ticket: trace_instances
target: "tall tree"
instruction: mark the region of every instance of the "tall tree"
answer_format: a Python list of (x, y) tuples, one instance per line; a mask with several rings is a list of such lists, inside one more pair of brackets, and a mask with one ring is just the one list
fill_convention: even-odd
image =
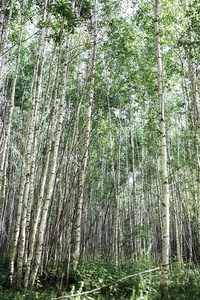
[(167, 296), (168, 292), (168, 283), (169, 261), (169, 246), (170, 248), (169, 239), (169, 221), (170, 223), (169, 214), (169, 188), (168, 184), (167, 163), (167, 153), (166, 134), (165, 125), (164, 108), (163, 85), (163, 77), (162, 64), (160, 44), (159, 19), (159, 1), (155, 0), (155, 11), (154, 22), (156, 45), (156, 53), (158, 76), (158, 85), (159, 107), (160, 134), (161, 138), (161, 159), (162, 181), (163, 198), (162, 201), (162, 220), (163, 224), (162, 226), (163, 230), (162, 239), (162, 266), (161, 279), (160, 283), (161, 291), (162, 296)]
[(89, 154), (89, 149), (91, 141), (92, 119), (92, 113), (94, 93), (94, 78), (95, 66), (97, 46), (97, 27), (96, 4), (96, 0), (94, 6), (92, 25), (93, 27), (93, 46), (91, 62), (89, 73), (91, 77), (88, 105), (87, 112), (87, 117), (85, 133), (85, 137), (82, 157), (81, 162), (80, 175), (80, 183), (77, 202), (76, 207), (76, 211), (75, 234), (75, 247), (73, 257), (73, 271), (75, 272), (76, 268), (77, 268), (81, 252), (81, 229), (83, 209), (84, 192), (85, 188), (86, 172)]

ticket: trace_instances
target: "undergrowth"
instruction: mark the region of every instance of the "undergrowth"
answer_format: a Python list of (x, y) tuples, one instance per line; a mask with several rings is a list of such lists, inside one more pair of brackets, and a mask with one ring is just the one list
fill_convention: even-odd
[[(64, 286), (60, 292), (60, 296), (78, 294), (98, 288), (118, 280), (129, 275), (136, 274), (149, 269), (156, 267), (148, 257), (136, 263), (131, 259), (126, 260), (121, 263), (118, 269), (115, 268), (114, 263), (101, 256), (97, 256), (96, 258), (81, 262), (75, 276), (69, 280), (68, 284)], [(159, 287), (160, 279), (160, 270), (148, 273), (124, 280), (87, 295), (74, 297), (69, 299), (81, 300), (88, 299), (109, 299), (148, 300), (161, 299)], [(169, 280), (170, 285), (169, 292), (169, 300), (200, 300), (200, 271), (196, 267), (189, 270), (186, 263), (181, 270), (175, 263), (174, 263), (170, 273)], [(4, 286), (6, 275), (6, 266), (0, 265), (0, 299), (13, 300), (54, 299), (58, 296), (59, 284), (60, 278), (56, 278), (57, 282), (54, 281), (54, 284), (49, 284), (49, 282), (45, 282), (38, 278), (38, 284), (37, 289), (33, 291), (20, 289), (22, 290), (11, 289)]]

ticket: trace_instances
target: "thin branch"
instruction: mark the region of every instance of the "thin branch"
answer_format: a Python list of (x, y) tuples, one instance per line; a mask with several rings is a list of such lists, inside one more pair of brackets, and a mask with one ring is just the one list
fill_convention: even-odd
[[(43, 28), (41, 28), (35, 32), (27, 38), (23, 40), (22, 39), (22, 43), (26, 42), (28, 40), (34, 36), (34, 35), (38, 34), (41, 30)], [(17, 43), (13, 45), (8, 49), (0, 55), (0, 57), (1, 57), (11, 50), (13, 48), (19, 44)]]
[[(137, 3), (137, 4), (139, 8), (139, 10), (141, 10), (146, 16), (152, 20), (154, 19), (154, 18), (144, 11), (138, 2)], [(153, 5), (148, 1), (153, 7), (155, 5)]]
[(149, 1), (149, 0), (146, 1), (154, 7), (154, 4)]
[(121, 281), (127, 279), (138, 276), (142, 274), (143, 274), (155, 271), (161, 268), (158, 267), (157, 268), (149, 270), (144, 271), (136, 274), (127, 276), (120, 279), (116, 281), (103, 286), (89, 291), (77, 294), (65, 296), (62, 296), (58, 298), (54, 298), (54, 300), (69, 299), (67, 298), (75, 297), (88, 294), (95, 292), (112, 285)]

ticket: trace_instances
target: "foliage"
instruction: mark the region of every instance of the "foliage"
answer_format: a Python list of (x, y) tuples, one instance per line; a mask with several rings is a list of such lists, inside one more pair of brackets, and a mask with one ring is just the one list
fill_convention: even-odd
[(26, 300), (45, 299), (49, 300), (56, 297), (56, 293), (53, 291), (44, 291), (46, 292), (36, 291), (25, 290), (21, 289), (20, 291), (11, 290), (7, 289), (2, 289), (4, 288), (0, 287), (0, 299), (9, 300)]
[[(75, 276), (73, 283), (69, 282), (67, 286), (63, 286), (60, 295), (71, 295), (95, 289), (129, 275), (134, 274), (153, 268), (154, 266), (153, 260), (149, 257), (148, 258), (142, 257), (140, 262), (135, 262), (131, 259), (122, 262), (118, 270), (115, 269), (114, 263), (110, 260), (106, 260), (103, 255), (98, 256), (94, 259), (89, 259), (81, 262)], [(89, 294), (84, 296), (84, 299), (119, 299), (142, 300), (146, 300), (161, 299), (159, 288), (159, 283), (160, 271), (144, 274), (136, 277), (127, 279), (105, 288), (97, 292)], [(169, 279), (170, 283), (169, 294), (169, 299), (184, 300), (198, 300), (200, 297), (200, 288), (199, 284), (200, 276), (200, 272), (195, 266), (189, 270), (189, 266), (185, 263), (181, 269), (174, 263), (171, 270)], [(0, 299), (11, 300), (51, 299), (56, 298), (58, 294), (58, 290), (55, 285), (49, 285), (47, 281), (43, 281), (37, 289), (33, 291), (20, 289), (21, 290), (11, 289), (4, 286), (6, 271), (6, 267), (5, 264), (0, 266), (0, 280), (2, 283), (0, 287)], [(72, 299), (81, 299), (79, 296)]]
[[(112, 262), (106, 260), (100, 256), (93, 260), (82, 262), (78, 270), (76, 280), (84, 286), (84, 290), (91, 290), (117, 280), (128, 275), (137, 273), (151, 268), (153, 263), (149, 256), (147, 262), (144, 256), (142, 257), (141, 262), (137, 263), (130, 259), (123, 262), (119, 270), (116, 270)], [(123, 281), (112, 286), (101, 290), (94, 298), (98, 300), (98, 295), (104, 299), (110, 299), (109, 296), (113, 299), (132, 299), (134, 300), (161, 299), (159, 287), (159, 272), (157, 271)], [(169, 295), (169, 299), (183, 299), (187, 300), (192, 299), (198, 300), (200, 293), (199, 281), (200, 279), (200, 272), (195, 267), (188, 272), (188, 266), (186, 263), (181, 270), (174, 262), (169, 278), (170, 284)], [(89, 295), (92, 297), (93, 294)]]
[[(150, 267), (151, 262), (141, 263), (137, 263), (130, 259), (122, 262), (118, 270), (116, 268), (113, 261), (107, 260), (102, 256), (97, 256), (96, 259), (85, 261), (82, 262), (77, 270), (76, 279), (79, 283), (84, 281), (85, 290), (91, 290), (113, 282), (119, 279), (127, 276), (131, 274), (136, 274), (145, 270)], [(150, 285), (154, 275), (148, 274), (144, 276), (140, 276), (132, 278), (127, 279), (104, 288), (97, 293), (106, 299), (110, 297), (114, 299), (128, 299), (132, 294), (135, 289), (135, 295), (140, 295), (141, 291), (148, 294), (150, 289), (151, 289)]]
[[(16, 240), (14, 278), (17, 278), (17, 265), (20, 260), (24, 262), (32, 249), (31, 269), (37, 264), (36, 249), (42, 244), (40, 270), (47, 270), (49, 278), (55, 282), (54, 289), (59, 285), (65, 272), (65, 259), (72, 263), (77, 227), (75, 221), (79, 211), (78, 204), (80, 192), (83, 188), (83, 205), (81, 211), (80, 257), (82, 261), (70, 289), (64, 286), (66, 293), (89, 290), (151, 266), (148, 255), (159, 261), (161, 248), (161, 215), (162, 187), (160, 162), (162, 158), (160, 147), (159, 112), (154, 25), (154, 1), (80, 0), (48, 1), (46, 12), (43, 0), (26, 0), (25, 5), (21, 48), (18, 52), (21, 13), (19, 1), (13, 1), (14, 5), (10, 21), (11, 1), (6, 1), (5, 20), (0, 36), (1, 49), (0, 102), (0, 153), (1, 171), (0, 208), (0, 256), (3, 260), (10, 253)], [(177, 255), (177, 225), (182, 245), (184, 260), (189, 256), (188, 244), (190, 228), (192, 233), (193, 255), (199, 257), (198, 230), (200, 226), (198, 210), (199, 196), (199, 140), (198, 107), (195, 103), (194, 87), (199, 85), (199, 27), (200, 5), (191, 0), (188, 7), (184, 1), (177, 0), (171, 1), (163, 0), (160, 6), (160, 25), (163, 71), (165, 113), (171, 205), (171, 252), (173, 257)], [(132, 297), (136, 299), (160, 297), (158, 272), (116, 284), (97, 293), (97, 297)], [(187, 271), (187, 266), (180, 273), (175, 266), (170, 278), (171, 283), (170, 294), (187, 299), (200, 298), (197, 283), (198, 274), (193, 270)], [(29, 298), (50, 297), (50, 290), (45, 297), (39, 288), (48, 288), (48, 280), (43, 281), (46, 274), (37, 277), (36, 291), (8, 290), (4, 285), (7, 275), (3, 270), (1, 296)], [(86, 167), (83, 151), (89, 124), (87, 112), (91, 103), (92, 122)], [(119, 247), (120, 266), (117, 271), (113, 262), (116, 248)], [(46, 212), (47, 217), (43, 229), (39, 229)], [(130, 258), (137, 254), (138, 245), (138, 264)], [(82, 185), (82, 166), (84, 166), (84, 184)], [(114, 206), (119, 195), (119, 209)], [(20, 248), (23, 241), (25, 249), (20, 254)], [(119, 245), (115, 244), (117, 238), (115, 233), (119, 234)], [(14, 92), (13, 110), (10, 101)], [(24, 275), (22, 271), (21, 282), (23, 287)], [(120, 221), (116, 230), (118, 212)], [(54, 161), (54, 148), (58, 154)], [(37, 241), (45, 235), (43, 243)], [(54, 142), (59, 135), (59, 145)], [(38, 225), (34, 235), (34, 223)], [(57, 122), (61, 127), (57, 133)], [(50, 188), (51, 176), (54, 182)], [(64, 102), (58, 106), (62, 97)], [(47, 172), (45, 182), (45, 165)], [(125, 9), (128, 4), (131, 10)], [(16, 87), (12, 89), (16, 79)], [(58, 121), (62, 114), (62, 122)], [(45, 203), (49, 203), (45, 210)]]

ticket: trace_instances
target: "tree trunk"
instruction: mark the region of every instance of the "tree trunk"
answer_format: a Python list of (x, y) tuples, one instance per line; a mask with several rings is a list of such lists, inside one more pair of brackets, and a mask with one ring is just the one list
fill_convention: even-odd
[(165, 128), (164, 109), (163, 90), (162, 67), (161, 55), (160, 46), (160, 39), (158, 19), (159, 15), (158, 9), (159, 7), (158, 0), (155, 0), (155, 16), (154, 23), (156, 43), (156, 52), (158, 75), (158, 84), (159, 106), (159, 118), (160, 124), (161, 146), (161, 155), (162, 155), (161, 159), (162, 181), (163, 196), (162, 203), (162, 220), (163, 226), (162, 249), (162, 266), (160, 286), (161, 290), (162, 297), (167, 296), (168, 292), (168, 283), (169, 261), (169, 246), (170, 248), (169, 239), (169, 224), (170, 220), (169, 215), (169, 190), (168, 183), (167, 164), (167, 160), (166, 137)]
[(87, 122), (85, 140), (82, 159), (81, 162), (80, 177), (80, 181), (78, 197), (76, 205), (76, 211), (75, 232), (75, 246), (73, 256), (73, 273), (76, 271), (79, 261), (81, 253), (81, 230), (83, 206), (85, 183), (85, 182), (87, 163), (89, 154), (90, 140), (92, 121), (92, 111), (94, 92), (94, 77), (93, 73), (95, 70), (96, 48), (96, 33), (97, 35), (96, 28), (96, 7), (95, 5), (94, 12), (94, 21), (93, 19), (94, 25), (94, 34), (93, 51), (90, 74), (92, 75), (91, 81), (91, 85), (89, 95), (89, 100), (87, 112)]
[[(56, 169), (57, 165), (58, 153), (59, 146), (62, 129), (63, 109), (63, 105), (65, 96), (66, 86), (66, 82), (67, 78), (66, 77), (68, 64), (68, 48), (66, 45), (65, 64), (62, 79), (62, 90), (60, 98), (55, 135), (55, 141), (51, 165), (47, 190), (47, 195), (46, 195), (42, 212), (41, 219), (38, 231), (38, 243), (36, 249), (36, 257), (33, 269), (30, 276), (29, 285), (31, 287), (34, 285), (37, 273), (41, 263), (43, 247), (45, 235), (47, 221), (47, 217), (51, 200), (52, 195), (53, 193), (56, 176)], [(54, 98), (54, 103), (56, 102), (57, 98), (58, 83), (58, 79), (60, 60), (60, 53), (62, 45), (63, 37), (64, 20), (63, 18), (61, 33), (59, 52), (57, 72), (56, 78), (56, 82)], [(44, 186), (46, 179), (46, 171), (45, 172), (44, 181), (43, 180), (40, 195), (40, 203), (38, 203), (38, 213), (37, 217), (38, 219), (41, 211), (42, 201), (42, 195), (44, 192)], [(47, 158), (47, 165), (49, 164), (49, 158), (50, 150), (52, 142), (50, 141)], [(52, 140), (53, 134), (53, 126), (52, 131), (50, 139)], [(48, 170), (46, 165), (45, 170)], [(35, 244), (35, 239), (34, 242)]]
[[(139, 222), (138, 221), (138, 205), (136, 197), (136, 193), (135, 176), (135, 156), (134, 137), (134, 127), (133, 116), (133, 112), (131, 108), (130, 115), (130, 120), (131, 124), (130, 125), (131, 141), (131, 145), (132, 161), (132, 170), (133, 168), (132, 175), (132, 181), (133, 179), (132, 186), (133, 201), (134, 213), (134, 226), (136, 231)], [(134, 256), (136, 262), (138, 260), (139, 252), (139, 242), (137, 237), (135, 234), (134, 239)], [(133, 107), (133, 99), (130, 99), (130, 105), (132, 109)]]
[[(4, 142), (4, 147), (1, 159), (0, 174), (0, 184), (1, 186), (3, 170), (5, 162), (5, 157), (10, 136), (11, 125), (12, 121), (12, 117), (14, 106), (14, 100), (15, 92), (17, 77), (19, 66), (20, 58), (20, 54), (22, 39), (23, 20), (24, 18), (24, 1), (22, 1), (21, 6), (21, 21), (19, 33), (19, 37), (18, 50), (16, 66), (14, 78), (12, 86), (9, 117), (7, 131)], [(10, 273), (9, 278), (11, 285), (13, 280), (14, 267), (14, 263), (16, 252), (19, 235), (20, 229), (20, 224), (22, 209), (22, 205), (19, 200), (17, 217), (15, 233), (14, 239), (10, 254), (10, 267), (9, 265)], [(25, 181), (23, 176), (22, 175), (22, 179), (21, 182)]]

